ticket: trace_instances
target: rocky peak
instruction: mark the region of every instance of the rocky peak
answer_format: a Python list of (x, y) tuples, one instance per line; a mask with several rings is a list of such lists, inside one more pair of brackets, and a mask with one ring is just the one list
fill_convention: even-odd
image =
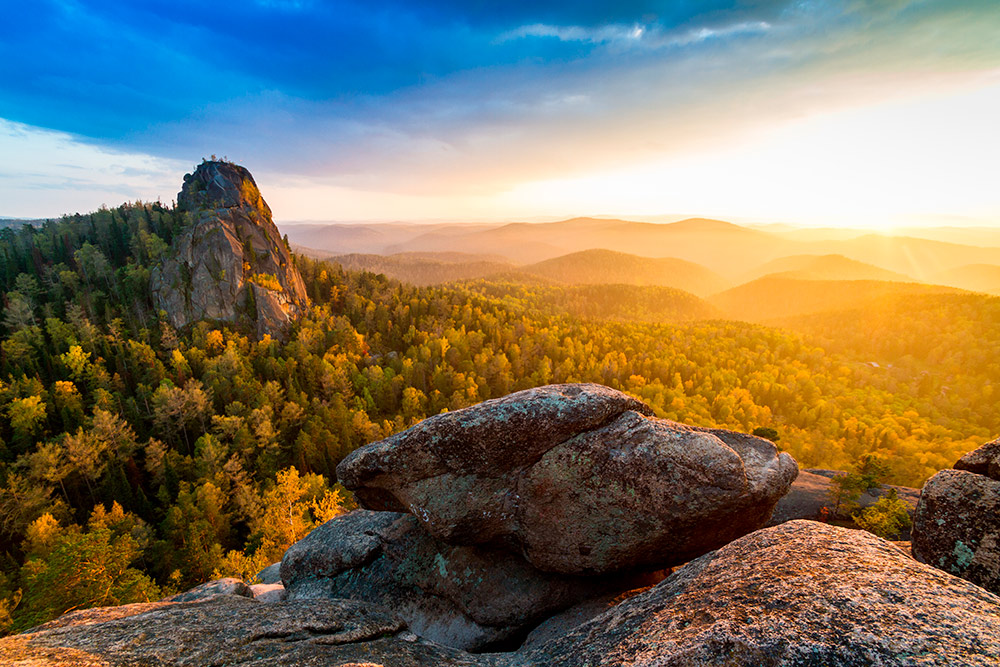
[(151, 285), (154, 301), (174, 326), (182, 327), (200, 320), (253, 321), (259, 335), (282, 336), (290, 323), (309, 305), (304, 284), (272, 218), (271, 212), (249, 171), (241, 166), (226, 161), (205, 161), (186, 177), (177, 199), (178, 207), (187, 214), (187, 226), (175, 239), (169, 257), (152, 272)]
[(270, 220), (271, 210), (263, 199), (250, 172), (242, 166), (223, 161), (204, 161), (193, 173), (185, 175), (182, 189), (177, 198), (179, 208), (188, 211), (223, 208), (233, 208), (247, 206), (252, 210), (261, 211)]

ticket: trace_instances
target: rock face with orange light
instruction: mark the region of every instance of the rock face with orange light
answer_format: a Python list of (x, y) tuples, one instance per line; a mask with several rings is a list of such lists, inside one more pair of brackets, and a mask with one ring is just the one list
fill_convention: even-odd
[(289, 325), (308, 305), (305, 286), (289, 252), (272, 220), (270, 209), (262, 197), (250, 173), (243, 167), (224, 161), (206, 161), (185, 177), (183, 187), (178, 196), (178, 208), (184, 211), (187, 223), (183, 231), (174, 239), (169, 257), (152, 271), (150, 282), (154, 303), (178, 329), (199, 320), (215, 320), (231, 322), (250, 320), (255, 324), (258, 335), (282, 336)]
[(221, 595), (186, 603), (159, 602), (74, 612), (25, 633), (0, 639), (0, 663), (49, 667), (229, 665), (352, 665), (362, 667), (615, 667), (622, 665), (694, 665), (737, 667), (830, 665), (898, 667), (995, 665), (1000, 651), (1000, 597), (973, 584), (914, 560), (889, 543), (868, 533), (800, 520), (752, 533), (689, 563), (662, 582), (617, 604), (603, 604), (604, 612), (554, 638), (508, 653), (474, 654), (421, 638), (390, 608), (352, 599), (303, 599), (266, 604), (238, 595)]
[(1000, 440), (995, 440), (963, 456), (952, 469), (939, 471), (924, 486), (916, 509), (912, 534), (912, 550), (917, 559), (973, 582), (1000, 594)]
[(898, 666), (909, 665), (992, 665), (1000, 654), (1000, 597), (959, 578), (913, 560), (891, 544), (867, 532), (798, 520), (752, 533), (691, 562), (656, 587), (632, 597), (563, 636), (525, 653), (520, 664), (553, 667), (609, 667), (623, 665), (720, 665), (733, 666), (786, 665)]

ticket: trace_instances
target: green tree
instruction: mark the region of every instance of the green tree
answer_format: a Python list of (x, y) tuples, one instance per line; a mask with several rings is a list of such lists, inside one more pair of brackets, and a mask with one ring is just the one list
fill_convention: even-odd
[(46, 417), (46, 405), (41, 396), (34, 395), (25, 398), (15, 399), (7, 406), (7, 412), (12, 428), (19, 437), (26, 440), (30, 438), (40, 430)]
[(909, 505), (898, 497), (897, 490), (892, 488), (872, 505), (853, 515), (853, 519), (859, 527), (885, 539), (898, 539), (903, 532), (911, 528), (912, 524)]
[(102, 522), (95, 523), (85, 532), (74, 526), (63, 528), (46, 513), (31, 525), (26, 543), (28, 558), (22, 567), (23, 599), (15, 617), (15, 629), (22, 630), (75, 609), (125, 604), (159, 599), (159, 589), (149, 577), (131, 566), (142, 556), (140, 546), (130, 533), (118, 533)]
[(764, 438), (776, 443), (780, 440), (780, 437), (777, 430), (771, 427), (758, 427), (753, 430), (752, 435)]

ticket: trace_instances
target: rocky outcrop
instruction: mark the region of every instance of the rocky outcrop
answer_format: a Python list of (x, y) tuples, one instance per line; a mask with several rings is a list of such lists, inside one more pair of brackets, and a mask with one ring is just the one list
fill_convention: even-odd
[(361, 602), (345, 600), (308, 600), (262, 604), (245, 597), (224, 595), (189, 603), (162, 602), (74, 612), (24, 634), (0, 639), (0, 664), (51, 667), (239, 665), (335, 665), (412, 667), (438, 665), (445, 667), (495, 666), (495, 661), (428, 642), (407, 631), (404, 623), (389, 610)]
[(281, 583), (280, 570), (281, 563), (280, 561), (270, 565), (257, 573), (255, 580), (261, 584), (272, 584)]
[(246, 168), (228, 162), (206, 161), (185, 177), (177, 202), (187, 217), (186, 228), (174, 239), (168, 258), (152, 271), (150, 284), (155, 306), (164, 312), (171, 323), (178, 328), (203, 319), (233, 322), (248, 319), (255, 323), (258, 335), (281, 335), (308, 304), (305, 286), (271, 217), (271, 212)]
[(915, 558), (995, 592), (1000, 592), (1000, 480), (971, 472), (958, 470), (943, 470), (935, 475), (925, 484), (916, 510), (912, 532), (912, 550)]
[(994, 665), (1000, 652), (1000, 598), (970, 583), (910, 559), (886, 541), (869, 534), (806, 521), (793, 521), (777, 527), (760, 530), (689, 563), (655, 588), (629, 599), (564, 636), (524, 653), (519, 664), (559, 667), (638, 665), (725, 665), (731, 667), (770, 665), (878, 665), (884, 667), (908, 665)]
[(490, 551), (475, 547), (447, 545), (427, 535), (414, 516), (399, 513), (358, 510), (325, 523), (286, 551), (280, 573), (289, 599), (346, 598), (378, 603), (394, 610), (420, 636), (442, 644), (472, 650), (481, 650), (521, 636), (545, 616), (608, 590), (632, 587), (636, 581), (651, 582), (651, 575), (625, 581), (615, 577), (592, 579), (540, 572), (514, 554)]
[(0, 663), (50, 666), (313, 665), (404, 667), (608, 667), (622, 665), (723, 665), (735, 667), (828, 665), (896, 667), (922, 665), (994, 665), (1000, 652), (1000, 597), (973, 584), (908, 558), (894, 546), (870, 534), (806, 521), (794, 521), (755, 532), (689, 563), (655, 587), (618, 603), (562, 636), (513, 653), (476, 655), (421, 639), (388, 609), (363, 602), (338, 599), (284, 601), (265, 605), (245, 597), (223, 595), (188, 603), (156, 603), (74, 612), (24, 634), (0, 639)]
[(255, 600), (259, 602), (266, 603), (280, 602), (287, 598), (283, 584), (279, 583), (263, 584), (255, 584), (249, 586)]
[(529, 633), (518, 650), (524, 652), (532, 650), (548, 642), (563, 636), (583, 624), (615, 607), (625, 600), (647, 590), (652, 587), (644, 587), (630, 591), (609, 593), (587, 600), (554, 615), (542, 622)]
[(962, 470), (989, 477), (995, 480), (1000, 480), (1000, 437), (962, 456), (953, 468), (957, 470)]
[(355, 451), (338, 466), (338, 477), (365, 506), (373, 509), (407, 511), (417, 516), (430, 534), (447, 543), (499, 545), (520, 554), (540, 570), (570, 574), (596, 574), (682, 563), (764, 525), (778, 499), (785, 493), (798, 471), (791, 456), (779, 454), (771, 441), (729, 431), (696, 428), (648, 416), (651, 410), (639, 401), (607, 387), (591, 384), (543, 386), (428, 419), (404, 432)]

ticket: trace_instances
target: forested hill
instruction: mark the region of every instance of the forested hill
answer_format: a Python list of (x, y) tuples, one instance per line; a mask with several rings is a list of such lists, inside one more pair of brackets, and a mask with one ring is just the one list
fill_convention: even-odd
[[(664, 288), (564, 287), (479, 281), (442, 287), (416, 287), (299, 256), (294, 260), (313, 304), (283, 341), (258, 337), (252, 326), (203, 322), (178, 330), (151, 305), (149, 275), (184, 225), (183, 214), (160, 205), (136, 203), (0, 233), (0, 290), (4, 304), (0, 364), (0, 625), (21, 629), (80, 605), (115, 604), (156, 597), (223, 574), (247, 576), (279, 557), (286, 547), (351, 501), (334, 483), (335, 466), (349, 451), (440, 412), (549, 382), (596, 381), (641, 397), (663, 418), (748, 431), (760, 426), (776, 428), (782, 446), (806, 466), (849, 469), (864, 452), (882, 453), (891, 462), (893, 482), (914, 486), (1000, 431), (993, 365), (979, 367), (975, 382), (934, 383), (902, 377), (886, 367), (910, 348), (819, 345), (837, 334), (834, 321), (806, 333), (713, 319), (717, 312), (690, 294)], [(922, 344), (961, 347), (969, 362), (995, 350), (995, 341), (969, 329), (922, 330)], [(933, 375), (950, 359), (931, 357), (922, 369)], [(954, 311), (974, 319), (978, 305), (956, 302)]]
[(601, 249), (590, 249), (562, 256), (524, 267), (523, 271), (571, 284), (620, 284), (665, 286), (684, 290), (702, 296), (719, 292), (731, 284), (714, 272), (695, 263), (670, 257), (652, 258)]

